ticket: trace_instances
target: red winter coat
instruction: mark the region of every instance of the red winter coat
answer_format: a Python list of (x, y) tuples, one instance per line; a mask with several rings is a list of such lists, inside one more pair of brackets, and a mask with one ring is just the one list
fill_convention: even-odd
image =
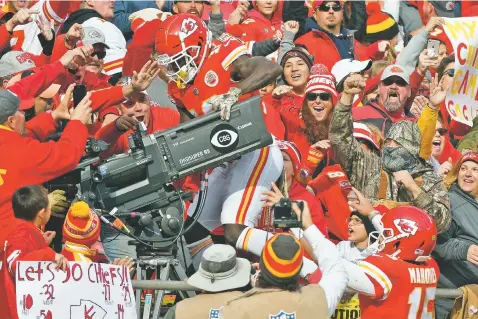
[[(314, 64), (320, 63), (325, 65), (330, 71), (337, 62), (341, 60), (341, 57), (338, 50), (329, 35), (322, 31), (313, 29), (300, 37), (296, 40), (296, 44), (301, 44), (306, 46), (310, 54), (314, 55)], [(354, 58), (357, 60), (368, 60), (366, 59), (378, 60), (383, 57), (383, 52), (378, 51), (378, 42), (377, 42), (366, 47), (362, 45), (357, 41), (354, 41), (354, 49), (356, 57)]]
[(0, 252), (0, 262), (3, 264), (0, 267), (0, 318), (5, 319), (17, 319), (16, 295), (15, 286), (15, 278), (18, 261), (55, 261), (55, 254), (54, 250), (48, 247), (43, 237), (41, 232), (33, 223), (14, 218), (0, 221), (0, 244), (2, 248)]

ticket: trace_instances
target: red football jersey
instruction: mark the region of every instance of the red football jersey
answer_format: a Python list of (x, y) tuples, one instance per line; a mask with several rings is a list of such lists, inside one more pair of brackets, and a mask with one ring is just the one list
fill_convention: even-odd
[(424, 263), (418, 264), (413, 264), (385, 254), (381, 253), (379, 254), (370, 256), (358, 264), (373, 283), (375, 288), (375, 296), (371, 297), (363, 294), (359, 294), (362, 319), (433, 319), (434, 303), (438, 278), (440, 273), (437, 263), (431, 258)]
[(206, 102), (210, 97), (227, 93), (231, 87), (238, 85), (231, 78), (231, 64), (243, 55), (247, 55), (248, 51), (243, 42), (225, 32), (219, 39), (214, 41), (208, 57), (206, 57), (195, 78), (193, 83), (187, 85), (185, 89), (180, 89), (175, 82), (169, 82), (168, 89), (169, 94), (175, 104), (179, 107), (184, 107), (195, 116), (200, 116), (209, 113), (213, 111), (210, 104)]

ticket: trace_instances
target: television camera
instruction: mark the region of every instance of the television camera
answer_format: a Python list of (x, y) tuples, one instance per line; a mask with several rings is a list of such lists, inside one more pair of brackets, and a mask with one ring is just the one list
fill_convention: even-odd
[(97, 156), (104, 148), (104, 142), (91, 141), (90, 147), (92, 156), (85, 157), (74, 171), (48, 183), (48, 189), (67, 189), (69, 194), (77, 193), (73, 186), (80, 185), (79, 197), (87, 202), (99, 213), (125, 219), (133, 224), (134, 234), (139, 240), (151, 243), (156, 248), (165, 247), (172, 242), (166, 238), (177, 237), (183, 228), (183, 201), (191, 198), (191, 194), (176, 189), (173, 183), (192, 174), (202, 172), (226, 162), (234, 160), (244, 154), (272, 144), (272, 136), (267, 132), (260, 107), (260, 97), (255, 97), (236, 104), (232, 110), (230, 122), (220, 121), (220, 113), (213, 113), (187, 122), (167, 130), (147, 135), (143, 123), (129, 138), (130, 151), (125, 154), (115, 155), (100, 163)]

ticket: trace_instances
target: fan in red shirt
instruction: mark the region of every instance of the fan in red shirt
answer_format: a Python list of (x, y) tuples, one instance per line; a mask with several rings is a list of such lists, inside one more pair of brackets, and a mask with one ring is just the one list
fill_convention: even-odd
[(55, 234), (42, 233), (40, 228), (46, 224), (50, 218), (51, 212), (51, 204), (49, 201), (47, 190), (40, 186), (32, 185), (19, 188), (13, 195), (12, 200), (13, 213), (15, 217), (7, 220), (1, 220), (0, 225), (0, 244), (4, 247), (0, 252), (0, 296), (1, 303), (0, 308), (0, 318), (11, 319), (17, 319), (17, 305), (15, 291), (15, 277), (17, 269), (17, 265), (19, 261), (51, 261), (56, 263), (57, 267), (64, 270), (68, 267), (68, 263), (66, 259), (63, 255), (55, 253), (55, 251), (48, 246)]

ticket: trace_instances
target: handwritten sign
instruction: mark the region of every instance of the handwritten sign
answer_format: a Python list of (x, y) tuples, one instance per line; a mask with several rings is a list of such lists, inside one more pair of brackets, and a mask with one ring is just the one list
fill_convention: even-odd
[(478, 88), (477, 84), (478, 68), (478, 18), (474, 17), (464, 18), (445, 19), (445, 25), (444, 29), (453, 46), (455, 54), (455, 73), (451, 89), (446, 98), (446, 108), (453, 119), (459, 122), (472, 126), (472, 119), (478, 115)]
[(128, 270), (124, 267), (106, 264), (70, 262), (70, 268), (65, 272), (56, 270), (55, 264), (48, 262), (19, 262), (17, 267), (16, 284), (17, 312), (20, 319), (123, 319), (136, 318), (134, 292), (133, 292)]

